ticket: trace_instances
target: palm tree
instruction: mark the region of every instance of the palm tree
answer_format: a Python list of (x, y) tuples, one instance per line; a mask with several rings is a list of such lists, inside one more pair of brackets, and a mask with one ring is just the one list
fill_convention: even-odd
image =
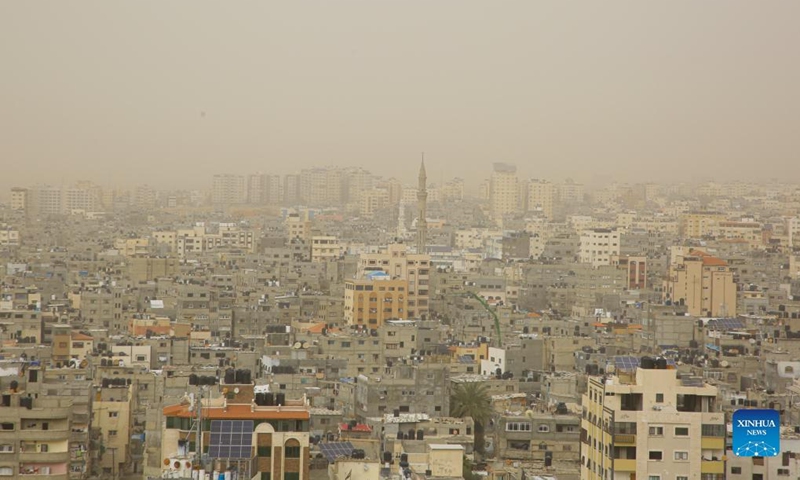
[(457, 417), (470, 417), (474, 420), (475, 440), (475, 450), (483, 456), (485, 443), (484, 441), (485, 427), (491, 416), (491, 402), (487, 385), (480, 382), (469, 382), (459, 384), (452, 390), (450, 400), (450, 416)]

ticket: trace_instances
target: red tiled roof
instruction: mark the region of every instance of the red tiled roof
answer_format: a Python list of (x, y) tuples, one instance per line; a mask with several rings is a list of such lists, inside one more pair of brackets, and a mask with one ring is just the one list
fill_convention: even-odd
[(71, 335), (71, 339), (73, 340), (88, 341), (92, 341), (93, 337), (77, 332), (73, 332)]
[(347, 423), (340, 423), (339, 428), (340, 430), (345, 431), (355, 432), (372, 433), (372, 428), (365, 424), (356, 424), (353, 428)]

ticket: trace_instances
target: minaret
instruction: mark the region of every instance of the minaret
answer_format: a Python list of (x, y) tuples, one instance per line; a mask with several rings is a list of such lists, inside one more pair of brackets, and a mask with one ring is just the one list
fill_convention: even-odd
[(427, 213), (427, 179), (424, 161), (424, 153), (419, 171), (417, 196), (418, 204), (417, 235), (417, 253), (421, 254), (426, 253), (427, 235), (427, 221), (426, 217)]

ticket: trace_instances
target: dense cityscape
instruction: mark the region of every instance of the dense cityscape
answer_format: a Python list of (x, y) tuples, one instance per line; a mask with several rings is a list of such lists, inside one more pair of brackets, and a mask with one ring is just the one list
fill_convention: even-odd
[[(411, 159), (397, 176), (418, 179), (412, 184), (376, 175), (362, 167), (303, 168), (292, 174), (216, 174), (200, 189), (120, 188), (83, 181), (65, 185), (21, 184), (10, 189), (0, 209), (0, 391), (0, 477), (60, 480), (110, 479), (429, 480), (690, 480), (800, 478), (800, 185), (787, 182), (613, 183), (597, 185), (523, 177), (512, 163), (486, 163), (483, 181), (471, 187), (455, 176), (431, 181), (425, 169), (436, 165), (436, 158)], [(780, 411), (780, 449), (763, 446), (750, 457), (732, 451), (732, 414), (750, 407)]]

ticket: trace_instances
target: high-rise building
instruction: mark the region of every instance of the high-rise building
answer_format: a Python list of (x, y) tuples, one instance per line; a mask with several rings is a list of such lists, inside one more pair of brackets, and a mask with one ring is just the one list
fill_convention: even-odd
[(416, 245), (418, 254), (423, 254), (426, 252), (427, 238), (427, 179), (425, 167), (423, 158), (419, 171), (417, 195), (418, 216), (417, 221), (417, 240)]
[(530, 212), (538, 212), (548, 220), (552, 221), (554, 217), (554, 209), (557, 197), (557, 193), (556, 186), (548, 181), (532, 179), (528, 182), (527, 189), (527, 210)]
[(640, 367), (635, 357), (616, 357), (614, 374), (598, 377), (589, 377), (587, 393), (583, 394), (583, 409), (581, 435), (581, 480), (633, 480), (637, 479), (684, 480), (694, 479), (719, 480), (724, 479), (724, 463), (726, 427), (724, 413), (717, 407), (717, 388), (704, 383), (701, 377), (677, 377), (677, 371), (664, 363), (643, 357)]
[(225, 174), (218, 174), (213, 176), (212, 191), (212, 204), (217, 205), (229, 205), (246, 203), (247, 198), (247, 190), (245, 177), (241, 175)]
[(380, 271), (367, 274), (364, 279), (345, 281), (344, 315), (345, 321), (348, 325), (360, 325), (369, 329), (376, 329), (382, 326), (386, 320), (395, 319), (401, 319), (407, 317), (408, 289), (408, 282), (403, 279), (393, 279), (386, 273)]
[(490, 179), (489, 190), (490, 212), (492, 219), (501, 224), (503, 216), (517, 211), (518, 207), (519, 192), (518, 181), (516, 174), (516, 166), (504, 163), (494, 163), (494, 169)]
[(289, 206), (295, 205), (301, 202), (300, 193), (300, 174), (288, 174), (284, 176), (283, 190), (282, 192), (284, 205)]
[(28, 196), (29, 194), (26, 188), (15, 187), (11, 189), (11, 193), (10, 206), (12, 210), (22, 211), (24, 212), (28, 210), (28, 206), (29, 200)]
[(430, 255), (426, 254), (410, 253), (408, 247), (404, 244), (392, 244), (379, 253), (367, 253), (360, 255), (357, 278), (364, 278), (371, 272), (381, 271), (388, 274), (392, 280), (400, 279), (408, 281), (407, 310), (407, 318), (412, 319), (420, 318), (427, 315), (429, 308)]
[(663, 291), (664, 300), (675, 304), (686, 305), (689, 314), (695, 316), (728, 317), (735, 317), (737, 313), (737, 295), (733, 272), (726, 261), (700, 250), (686, 247), (673, 247), (673, 253)]

